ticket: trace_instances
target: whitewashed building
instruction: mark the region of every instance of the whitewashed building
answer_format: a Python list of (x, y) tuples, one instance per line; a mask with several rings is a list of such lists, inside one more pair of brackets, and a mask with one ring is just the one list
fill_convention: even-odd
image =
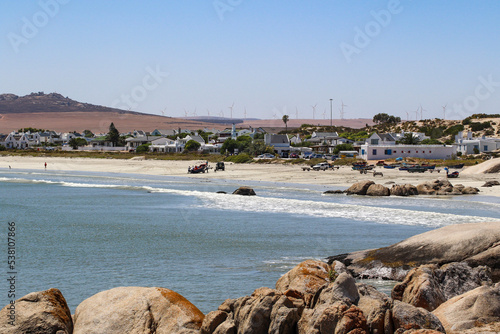
[(360, 158), (367, 160), (383, 160), (393, 158), (404, 158), (409, 157), (427, 159), (450, 159), (457, 154), (457, 147), (454, 145), (383, 145), (363, 144), (360, 149)]
[(290, 141), (287, 135), (271, 134), (265, 134), (264, 138), (264, 142), (268, 145), (274, 147), (274, 151), (282, 157), (288, 157), (290, 153), (292, 147), (290, 145)]
[(500, 138), (491, 138), (483, 136), (474, 138), (471, 132), (467, 132), (467, 137), (463, 138), (463, 132), (459, 132), (455, 137), (455, 146), (457, 146), (457, 151), (465, 155), (486, 152), (490, 152), (495, 150), (500, 149)]

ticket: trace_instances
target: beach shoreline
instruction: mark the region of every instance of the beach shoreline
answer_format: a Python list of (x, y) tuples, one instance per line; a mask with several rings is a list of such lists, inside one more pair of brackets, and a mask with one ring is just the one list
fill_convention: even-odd
[[(376, 167), (375, 171), (382, 172), (383, 176), (374, 176), (372, 170), (365, 175), (353, 170), (350, 166), (342, 166), (338, 169), (323, 171), (304, 171), (300, 165), (294, 165), (273, 163), (265, 164), (244, 164), (226, 163), (225, 171), (214, 172), (211, 168), (208, 173), (187, 174), (188, 167), (203, 163), (199, 160), (188, 161), (174, 160), (150, 160), (138, 158), (124, 160), (120, 159), (111, 159), (44, 157), (1, 156), (0, 161), (0, 169), (9, 169), (13, 171), (20, 169), (47, 171), (99, 172), (183, 177), (208, 180), (212, 179), (229, 180), (237, 182), (253, 181), (294, 184), (306, 184), (336, 189), (348, 187), (357, 182), (367, 180), (371, 180), (378, 184), (382, 184), (390, 188), (394, 184), (410, 184), (417, 185), (424, 182), (446, 177), (444, 170), (440, 172), (410, 173), (403, 171), (387, 169)], [(498, 173), (488, 174), (472, 171), (473, 166), (464, 168), (461, 172), (459, 178), (449, 180), (453, 185), (458, 184), (480, 188), (480, 195), (500, 197), (500, 186), (492, 187), (481, 187), (485, 182), (499, 180)], [(209, 163), (210, 167), (215, 167), (215, 163)]]

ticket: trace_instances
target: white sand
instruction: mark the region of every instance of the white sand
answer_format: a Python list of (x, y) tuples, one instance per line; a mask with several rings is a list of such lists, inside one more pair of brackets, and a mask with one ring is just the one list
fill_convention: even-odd
[[(188, 166), (193, 166), (203, 161), (177, 161), (129, 159), (131, 160), (112, 159), (67, 158), (37, 157), (4, 156), (0, 158), (0, 168), (4, 169), (13, 168), (39, 170), (44, 170), (44, 163), (47, 162), (47, 170), (54, 171), (83, 171), (158, 175), (179, 176), (197, 179), (207, 178), (214, 179), (261, 181), (270, 182), (308, 184), (331, 186), (331, 190), (341, 187), (348, 187), (354, 183), (363, 180), (372, 180), (377, 183), (392, 187), (386, 182), (393, 182), (397, 184), (409, 183), (415, 185), (427, 181), (445, 177), (444, 171), (439, 172), (411, 173), (405, 171), (393, 170), (376, 167), (375, 171), (382, 172), (383, 176), (375, 176), (371, 173), (361, 174), (357, 171), (353, 171), (348, 165), (339, 169), (324, 171), (303, 171), (301, 165), (263, 164), (240, 164), (226, 163), (226, 171), (214, 172), (212, 168), (208, 173), (192, 174), (187, 174)], [(484, 175), (482, 165), (464, 168), (458, 179), (449, 179), (452, 184), (461, 184), (479, 188), (481, 195), (500, 196), (500, 185), (488, 188), (482, 186), (486, 181), (495, 180), (500, 181), (500, 173)], [(486, 161), (489, 167), (494, 160)], [(216, 165), (210, 162), (211, 167)]]

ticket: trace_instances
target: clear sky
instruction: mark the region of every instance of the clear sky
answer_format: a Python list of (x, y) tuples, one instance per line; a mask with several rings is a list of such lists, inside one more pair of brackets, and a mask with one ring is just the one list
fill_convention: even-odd
[(317, 105), (315, 118), (330, 118), (330, 99), (333, 99), (333, 117), (338, 119), (341, 100), (345, 105), (345, 118), (370, 118), (381, 112), (412, 119), (416, 118), (416, 110), (422, 106), (424, 118), (443, 117), (443, 106), (447, 104), (446, 119), (460, 119), (475, 113), (500, 113), (500, 0), (469, 1), (453, 0), (434, 1), (426, 0), (355, 1), (311, 0), (166, 0), (135, 1), (127, 0), (20, 0), (0, 2), (0, 93), (23, 95), (39, 91), (60, 93), (78, 101), (171, 116), (197, 115), (230, 116), (230, 107), (234, 102), (233, 117), (246, 117), (271, 118), (288, 114), (292, 118), (313, 118), (313, 105)]

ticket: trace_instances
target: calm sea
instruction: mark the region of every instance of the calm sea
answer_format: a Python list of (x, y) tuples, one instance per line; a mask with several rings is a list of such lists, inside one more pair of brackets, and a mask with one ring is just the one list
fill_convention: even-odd
[[(0, 284), (0, 301), (3, 307), (8, 303), (7, 232), (8, 222), (16, 223), (16, 299), (30, 292), (54, 288), (61, 289), (73, 313), (81, 301), (101, 291), (120, 286), (166, 287), (182, 294), (205, 313), (216, 309), (225, 299), (244, 296), (263, 286), (273, 287), (277, 279), (299, 262), (309, 258), (320, 259), (328, 256), (357, 250), (387, 246), (419, 233), (450, 224), (487, 221), (500, 219), (499, 199), (480, 196), (467, 196), (440, 198), (372, 198), (338, 195), (321, 195), (324, 191), (335, 187), (212, 180), (120, 174), (17, 170), (0, 169), (0, 209), (2, 220), (0, 231), (0, 257), (3, 255)], [(253, 186), (258, 196), (250, 197), (216, 194), (217, 190), (231, 192), (242, 185)]]

